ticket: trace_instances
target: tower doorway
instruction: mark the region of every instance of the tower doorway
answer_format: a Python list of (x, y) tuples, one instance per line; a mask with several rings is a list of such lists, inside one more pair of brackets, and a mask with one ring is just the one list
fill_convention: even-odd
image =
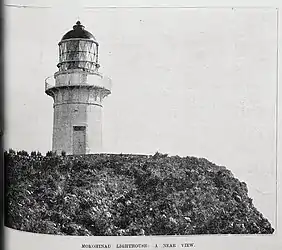
[(84, 126), (74, 126), (73, 129), (73, 154), (76, 155), (85, 154), (86, 152), (86, 127)]

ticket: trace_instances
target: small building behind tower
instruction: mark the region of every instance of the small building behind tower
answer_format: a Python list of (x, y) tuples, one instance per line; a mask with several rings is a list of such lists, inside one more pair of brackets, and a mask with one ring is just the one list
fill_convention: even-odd
[(53, 98), (54, 102), (53, 123), (52, 151), (59, 153), (63, 151), (70, 155), (100, 153), (103, 151), (102, 146), (102, 117), (103, 99), (111, 93), (111, 80), (107, 77), (103, 76), (99, 71), (99, 44), (93, 35), (85, 29), (83, 25), (78, 21), (73, 27), (73, 29), (65, 34), (59, 43), (59, 63), (57, 64), (58, 70), (52, 77), (48, 77), (45, 81), (45, 93)]

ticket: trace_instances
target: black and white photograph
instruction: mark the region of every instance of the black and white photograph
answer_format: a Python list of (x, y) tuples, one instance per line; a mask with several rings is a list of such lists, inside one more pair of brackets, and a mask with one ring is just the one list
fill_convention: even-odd
[(87, 0), (87, 6), (71, 2), (65, 12), (52, 1), (8, 1), (4, 4), (5, 18), (5, 98), (4, 114), (5, 122), (4, 145), (5, 187), (5, 226), (11, 229), (37, 234), (69, 236), (161, 236), (218, 235), (274, 235), (277, 229), (277, 167), (278, 9), (273, 7), (257, 8), (225, 7), (221, 8), (157, 7), (99, 7)]

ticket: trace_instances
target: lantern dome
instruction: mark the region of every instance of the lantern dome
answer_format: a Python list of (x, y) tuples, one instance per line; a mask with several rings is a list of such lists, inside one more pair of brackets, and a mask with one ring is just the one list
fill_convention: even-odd
[(78, 21), (77, 20), (76, 25), (73, 26), (73, 30), (68, 31), (62, 38), (61, 41), (69, 39), (77, 39), (75, 38), (88, 39), (94, 41), (96, 44), (97, 42), (94, 36), (89, 31), (85, 30), (83, 25), (82, 25), (80, 21)]

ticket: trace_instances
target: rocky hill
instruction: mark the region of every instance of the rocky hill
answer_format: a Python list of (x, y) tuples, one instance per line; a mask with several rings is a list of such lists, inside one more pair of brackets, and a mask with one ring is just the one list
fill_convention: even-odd
[(24, 151), (18, 152), (11, 151), (5, 152), (6, 190), (6, 211), (5, 222), (6, 226), (20, 230), (38, 233), (66, 235), (178, 235), (205, 234), (272, 234), (274, 230), (268, 221), (252, 204), (252, 199), (248, 197), (247, 184), (236, 179), (230, 171), (222, 166), (218, 166), (205, 159), (190, 157), (169, 156), (158, 153), (150, 156), (142, 155), (104, 154), (77, 156), (59, 156), (53, 155), (43, 156), (39, 153), (34, 152), (30, 155)]

